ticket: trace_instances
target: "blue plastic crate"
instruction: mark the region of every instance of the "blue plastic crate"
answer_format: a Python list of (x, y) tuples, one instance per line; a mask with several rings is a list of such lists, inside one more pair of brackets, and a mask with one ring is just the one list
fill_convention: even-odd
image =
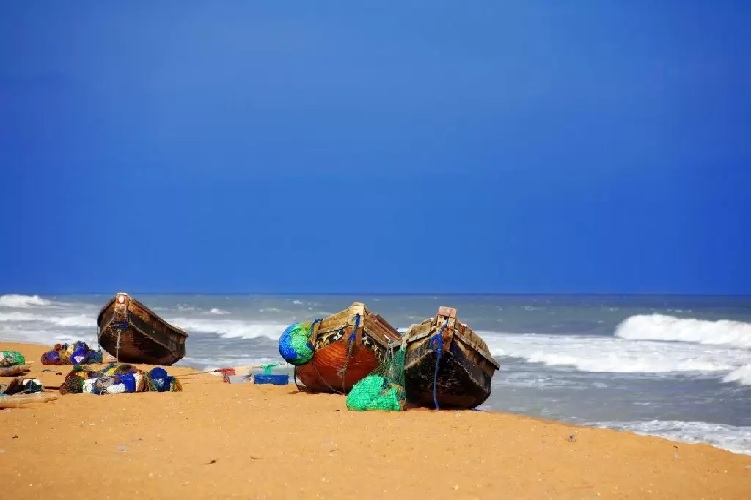
[(258, 374), (253, 376), (254, 384), (266, 384), (281, 385), (285, 385), (289, 383), (289, 374)]

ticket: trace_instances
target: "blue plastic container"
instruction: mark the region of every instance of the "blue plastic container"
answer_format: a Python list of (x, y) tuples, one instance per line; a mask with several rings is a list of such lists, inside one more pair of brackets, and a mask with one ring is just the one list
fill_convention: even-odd
[(262, 384), (283, 385), (287, 385), (289, 382), (289, 374), (257, 374), (253, 376), (254, 384)]

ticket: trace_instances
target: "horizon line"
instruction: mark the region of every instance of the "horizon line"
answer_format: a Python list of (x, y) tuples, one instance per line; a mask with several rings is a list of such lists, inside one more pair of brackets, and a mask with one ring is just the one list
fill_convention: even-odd
[(140, 291), (128, 292), (122, 289), (115, 291), (83, 292), (79, 291), (65, 292), (42, 292), (26, 293), (14, 291), (1, 291), (0, 295), (112, 295), (123, 292), (132, 295), (175, 295), (179, 296), (192, 295), (221, 296), (243, 296), (254, 295), (277, 296), (302, 296), (323, 295), (334, 296), (357, 295), (372, 296), (376, 295), (385, 296), (533, 296), (597, 296), (660, 297), (716, 297), (751, 298), (751, 293), (713, 293), (691, 292), (354, 292), (218, 292), (204, 292), (192, 291), (188, 292), (146, 291)]

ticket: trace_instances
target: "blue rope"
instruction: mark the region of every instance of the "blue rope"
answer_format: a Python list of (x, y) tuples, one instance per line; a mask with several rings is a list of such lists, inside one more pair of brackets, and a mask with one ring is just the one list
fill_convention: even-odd
[(429, 344), (436, 353), (436, 360), (433, 385), (433, 393), (434, 403), (436, 410), (440, 410), (437, 398), (437, 384), (439, 367), (439, 363), (443, 349), (443, 339), (442, 335), (448, 323), (448, 317), (439, 331), (435, 335), (431, 337)]
[(322, 322), (322, 319), (317, 319), (313, 321), (311, 325), (311, 331), (310, 329), (311, 334), (314, 332), (316, 324)]
[[(315, 319), (312, 323), (310, 329), (310, 335), (312, 335), (315, 331), (316, 324), (320, 323), (324, 320), (322, 319)], [(315, 351), (315, 347), (310, 341), (310, 336), (307, 343), (307, 346), (313, 351)]]
[(115, 329), (123, 330), (127, 328), (128, 326), (130, 314), (129, 311), (126, 315), (126, 319), (122, 322), (113, 322), (112, 324)]
[(348, 344), (354, 342), (356, 337), (356, 332), (359, 327), (360, 321), (360, 316), (358, 312), (355, 317), (355, 323), (354, 328), (348, 339)]

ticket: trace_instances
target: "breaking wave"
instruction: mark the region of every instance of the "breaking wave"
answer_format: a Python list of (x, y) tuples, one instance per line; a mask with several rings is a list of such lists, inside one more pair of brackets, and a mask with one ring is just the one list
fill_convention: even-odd
[(743, 385), (751, 385), (751, 367), (748, 363), (751, 344), (751, 324), (737, 321), (723, 320), (713, 321), (697, 319), (684, 319), (658, 314), (631, 316), (618, 325), (612, 337), (598, 336), (567, 336), (547, 334), (524, 334), (489, 332), (481, 332), (494, 356), (506, 356), (551, 366), (570, 367), (582, 372), (609, 373), (689, 374), (720, 377), (724, 383), (734, 382)]
[(57, 326), (66, 327), (73, 327), (82, 328), (91, 327), (96, 328), (96, 317), (81, 314), (62, 316), (55, 316), (22, 312), (0, 313), (0, 322), (38, 322), (49, 323)]
[(0, 296), (0, 307), (22, 308), (26, 308), (47, 306), (51, 304), (51, 301), (42, 298), (37, 295), (32, 296), (16, 294), (8, 294)]
[(725, 320), (714, 321), (698, 319), (683, 319), (661, 314), (631, 316), (618, 325), (615, 332), (615, 337), (631, 340), (651, 340), (689, 342), (707, 345), (724, 345), (751, 348), (751, 324), (739, 321)]
[(723, 379), (723, 382), (729, 383), (732, 382), (736, 382), (742, 385), (751, 386), (751, 364), (747, 364), (727, 374)]
[(253, 323), (236, 320), (216, 320), (201, 318), (191, 318), (181, 317), (168, 320), (171, 323), (189, 332), (193, 331), (216, 334), (226, 339), (250, 339), (264, 337), (274, 340), (278, 339), (280, 335), (288, 325), (284, 324), (260, 323)]
[(539, 334), (495, 334), (488, 332), (481, 332), (494, 356), (505, 356), (523, 359), (528, 362), (544, 364), (550, 366), (568, 366), (584, 372), (615, 373), (711, 373), (735, 370), (748, 361), (748, 351), (718, 346), (704, 347), (700, 348), (691, 344), (676, 344), (670, 345), (663, 342), (647, 341), (630, 341), (609, 337), (547, 335)]

